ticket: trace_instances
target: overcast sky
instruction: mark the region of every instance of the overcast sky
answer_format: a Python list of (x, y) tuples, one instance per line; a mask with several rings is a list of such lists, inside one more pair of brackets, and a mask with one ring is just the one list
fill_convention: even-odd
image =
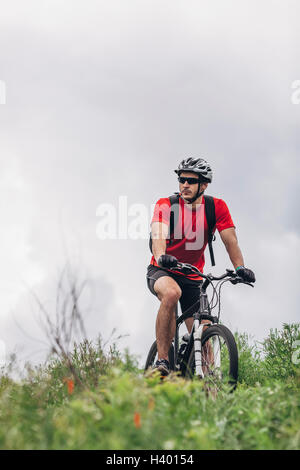
[[(203, 156), (213, 167), (214, 179), (208, 193), (225, 200), (231, 212), (246, 265), (255, 271), (257, 282), (255, 287), (225, 285), (222, 297), (222, 320), (230, 328), (253, 335), (259, 341), (272, 329), (299, 320), (299, 255), (300, 245), (298, 199), (299, 193), (300, 105), (292, 104), (292, 82), (300, 79), (299, 58), (299, 1), (197, 0), (110, 0), (18, 1), (0, 2), (0, 79), (6, 84), (6, 104), (0, 104), (0, 338), (8, 352), (14, 350), (31, 360), (42, 357), (43, 335), (37, 324), (35, 306), (27, 288), (32, 288), (51, 309), (58, 275), (68, 257), (79, 277), (91, 280), (91, 308), (85, 319), (90, 339), (100, 333), (107, 339), (113, 328), (127, 336), (120, 341), (120, 347), (128, 346), (143, 362), (154, 336), (158, 300), (147, 289), (145, 275), (150, 259), (147, 239), (100, 240), (97, 236), (97, 210), (102, 203), (112, 203), (117, 209), (119, 196), (127, 196), (129, 205), (139, 203), (148, 208), (161, 197), (166, 197), (178, 189), (174, 169), (185, 156)], [(231, 263), (218, 235), (215, 247), (216, 267), (211, 269), (208, 255), (206, 270), (221, 274)]]

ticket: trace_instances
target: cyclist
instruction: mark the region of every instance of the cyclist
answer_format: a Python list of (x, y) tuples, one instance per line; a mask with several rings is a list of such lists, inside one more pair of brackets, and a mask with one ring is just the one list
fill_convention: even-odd
[[(176, 225), (176, 237), (174, 232), (173, 240), (168, 239), (170, 221), (171, 203), (169, 198), (162, 198), (157, 201), (151, 223), (152, 247), (153, 255), (147, 270), (147, 284), (149, 289), (160, 301), (156, 322), (156, 335), (158, 359), (153, 367), (163, 375), (169, 375), (168, 351), (175, 334), (176, 325), (175, 308), (179, 300), (182, 312), (184, 312), (199, 300), (199, 287), (202, 281), (201, 277), (194, 274), (185, 274), (169, 269), (176, 266), (177, 261), (193, 264), (202, 272), (205, 264), (204, 252), (208, 238), (208, 226), (204, 209), (205, 200), (203, 196), (208, 184), (212, 182), (212, 170), (208, 162), (202, 158), (189, 158), (181, 161), (175, 172), (178, 176), (179, 184), (179, 216)], [(214, 198), (216, 225), (234, 268), (245, 281), (255, 282), (254, 272), (244, 266), (244, 260), (238, 244), (235, 227), (228, 208), (223, 199)], [(190, 333), (194, 318), (187, 318), (186, 323), (187, 328)]]

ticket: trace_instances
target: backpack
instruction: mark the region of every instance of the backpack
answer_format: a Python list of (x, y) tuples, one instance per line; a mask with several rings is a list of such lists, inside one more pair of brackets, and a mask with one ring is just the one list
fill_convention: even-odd
[[(215, 210), (215, 206), (213, 197), (208, 195), (204, 195), (205, 203), (205, 213), (208, 226), (208, 245), (210, 254), (211, 264), (213, 266), (215, 266), (215, 260), (213, 250), (212, 243), (215, 239), (215, 236), (213, 232), (215, 228), (216, 222)], [(174, 193), (173, 195), (169, 196), (169, 198), (171, 205), (170, 219), (169, 234), (168, 238), (169, 242), (169, 247), (172, 242), (172, 238), (174, 233), (174, 227), (176, 227), (178, 216), (179, 193)], [(150, 231), (149, 246), (150, 250), (152, 254), (152, 237)]]

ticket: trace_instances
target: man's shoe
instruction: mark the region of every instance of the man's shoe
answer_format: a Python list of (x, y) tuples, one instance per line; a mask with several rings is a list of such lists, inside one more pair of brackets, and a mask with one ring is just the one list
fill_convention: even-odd
[(155, 372), (156, 370), (160, 372), (162, 376), (166, 376), (169, 375), (170, 369), (169, 361), (168, 361), (164, 359), (160, 359), (162, 360), (157, 360), (153, 368)]

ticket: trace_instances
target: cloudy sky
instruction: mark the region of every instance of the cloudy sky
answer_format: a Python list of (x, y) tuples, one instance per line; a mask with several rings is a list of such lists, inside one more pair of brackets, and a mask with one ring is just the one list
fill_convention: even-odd
[[(110, 204), (117, 210), (121, 195), (132, 210), (127, 220), (133, 220), (135, 204), (143, 205), (150, 212), (153, 203), (177, 190), (174, 168), (185, 156), (204, 156), (210, 163), (215, 174), (208, 193), (226, 200), (233, 218), (246, 265), (255, 271), (257, 279), (255, 290), (244, 286), (224, 286), (222, 298), (222, 319), (231, 329), (249, 333), (261, 341), (271, 328), (281, 327), (283, 322), (299, 322), (299, 257), (300, 243), (298, 203), (300, 105), (292, 103), (293, 83), (300, 79), (299, 58), (299, 2), (270, 0), (103, 0), (63, 0), (35, 0), (1, 2), (0, 29), (0, 78), (6, 89), (5, 103), (0, 107), (0, 351), (17, 351), (20, 357), (35, 361), (46, 353), (45, 338), (37, 322), (36, 306), (28, 290), (33, 289), (51, 311), (59, 274), (68, 257), (79, 278), (89, 280), (89, 308), (84, 315), (90, 339), (100, 333), (107, 339), (115, 326), (119, 334), (128, 335), (120, 341), (120, 348), (127, 346), (143, 362), (153, 338), (158, 301), (146, 288), (145, 272), (150, 260), (147, 239), (120, 238), (101, 240), (97, 235), (100, 206)], [(221, 273), (231, 265), (219, 236), (215, 245), (216, 266), (212, 271), (208, 255), (206, 270)]]

